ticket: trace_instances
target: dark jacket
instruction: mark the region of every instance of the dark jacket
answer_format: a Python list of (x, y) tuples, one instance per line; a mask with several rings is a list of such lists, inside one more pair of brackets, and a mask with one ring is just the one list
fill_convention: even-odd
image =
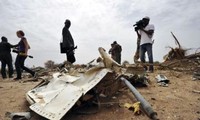
[(11, 48), (14, 47), (14, 46), (7, 42), (0, 42), (0, 54), (6, 54), (11, 52)]
[(15, 45), (11, 45), (10, 43), (6, 42), (2, 41), (4, 42), (0, 42), (0, 60), (4, 60), (7, 59), (5, 60), (12, 59), (11, 54), (11, 48), (17, 46)]
[(65, 47), (67, 49), (73, 49), (74, 47), (74, 41), (70, 32), (68, 28), (65, 26), (62, 31), (63, 41), (63, 47)]

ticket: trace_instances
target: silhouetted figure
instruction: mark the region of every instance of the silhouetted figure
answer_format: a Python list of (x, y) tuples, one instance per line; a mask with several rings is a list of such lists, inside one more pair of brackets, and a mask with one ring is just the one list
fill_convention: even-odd
[(8, 66), (8, 70), (9, 78), (12, 78), (13, 76), (13, 70), (12, 59), (11, 52), (11, 48), (15, 47), (15, 46), (10, 44), (7, 39), (6, 37), (2, 36), (1, 39), (2, 41), (0, 43), (0, 55), (1, 67), (1, 71), (2, 77), (3, 79), (7, 78), (6, 71), (6, 65)]
[(29, 73), (34, 77), (37, 77), (36, 74), (37, 73), (24, 66), (24, 63), (27, 57), (28, 53), (28, 49), (30, 49), (30, 47), (28, 43), (26, 38), (24, 37), (25, 35), (23, 31), (20, 30), (16, 32), (18, 38), (20, 38), (20, 42), (19, 42), (17, 47), (18, 53), (16, 59), (15, 64), (17, 75), (17, 77), (13, 80), (17, 80), (21, 79), (22, 70), (24, 70)]
[(122, 50), (121, 45), (119, 45), (115, 40), (111, 45), (111, 49), (109, 50), (109, 54), (111, 54), (111, 56), (113, 59), (114, 60), (118, 63), (121, 64), (121, 52)]
[(76, 60), (74, 55), (75, 53), (74, 54), (74, 49), (76, 49), (76, 47), (74, 45), (74, 41), (70, 32), (69, 29), (71, 25), (70, 19), (69, 21), (68, 18), (65, 22), (65, 25), (62, 31), (63, 42), (62, 47), (66, 50), (63, 52), (65, 52), (67, 57), (67, 61), (71, 62), (69, 63), (74, 63)]

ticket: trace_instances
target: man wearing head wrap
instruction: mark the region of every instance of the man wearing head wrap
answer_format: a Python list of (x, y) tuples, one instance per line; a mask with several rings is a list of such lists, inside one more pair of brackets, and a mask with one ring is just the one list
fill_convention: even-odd
[(152, 46), (153, 42), (152, 40), (154, 32), (155, 29), (153, 24), (149, 24), (150, 18), (147, 16), (142, 19), (143, 23), (143, 26), (139, 28), (139, 31), (138, 29), (140, 36), (140, 59), (142, 63), (145, 63), (145, 53), (147, 52), (150, 65), (149, 64), (149, 68), (148, 69), (146, 65), (143, 65), (143, 66), (146, 71), (152, 72), (154, 71), (153, 64), (153, 57)]
[(109, 50), (109, 54), (111, 54), (112, 59), (116, 61), (117, 63), (121, 64), (121, 52), (122, 50), (121, 45), (119, 45), (115, 40), (111, 45), (111, 49)]

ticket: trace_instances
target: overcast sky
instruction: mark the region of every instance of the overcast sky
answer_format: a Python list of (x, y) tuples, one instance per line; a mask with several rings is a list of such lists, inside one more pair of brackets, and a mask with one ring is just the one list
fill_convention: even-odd
[[(150, 24), (154, 24), (155, 28), (153, 51), (154, 55), (154, 61), (163, 61), (163, 57), (169, 50), (166, 46), (176, 47), (174, 40), (170, 32), (172, 31), (178, 39), (181, 44), (184, 48), (200, 48), (200, 27), (199, 23), (200, 19), (200, 0), (0, 0), (0, 36), (6, 36), (10, 43), (15, 44), (19, 42), (19, 38), (16, 35), (16, 31), (20, 29), (24, 31), (27, 39), (31, 47), (29, 54), (33, 55), (34, 59), (27, 59), (25, 64), (29, 66), (44, 66), (44, 62), (48, 60), (52, 60), (56, 63), (62, 63), (66, 58), (65, 54), (60, 54), (59, 47), (59, 43), (62, 37), (61, 33), (63, 28), (65, 19), (70, 19), (72, 24), (70, 30), (78, 49), (76, 49), (75, 54), (77, 60), (75, 64), (85, 64), (94, 59), (100, 56), (98, 51), (98, 47), (102, 47), (109, 51), (110, 45), (113, 41), (116, 41), (122, 45), (122, 61), (126, 60), (133, 64), (133, 57), (136, 47), (136, 34), (132, 25), (137, 21), (141, 19), (145, 16), (150, 16)], [(13, 52), (14, 61), (16, 56)]]

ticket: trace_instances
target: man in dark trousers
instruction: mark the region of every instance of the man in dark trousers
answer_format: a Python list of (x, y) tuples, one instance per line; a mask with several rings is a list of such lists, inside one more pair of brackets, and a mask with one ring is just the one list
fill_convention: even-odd
[(139, 53), (140, 55), (140, 59), (142, 63), (143, 63), (147, 62), (145, 60), (145, 53), (147, 52), (150, 65), (149, 64), (149, 69), (144, 63), (143, 66), (145, 70), (145, 71), (153, 73), (152, 72), (154, 71), (153, 62), (153, 53), (152, 48), (153, 40), (152, 40), (154, 33), (155, 29), (153, 24), (149, 24), (150, 20), (151, 19), (147, 16), (142, 19), (143, 23), (143, 26), (140, 26), (138, 30), (138, 31), (140, 35), (140, 49), (139, 47), (140, 51)]
[(71, 62), (69, 63), (74, 63), (76, 60), (74, 54), (74, 49), (75, 49), (74, 45), (74, 41), (70, 32), (69, 29), (71, 25), (70, 19), (69, 21), (68, 18), (65, 22), (65, 25), (62, 31), (63, 41), (62, 47), (66, 50), (65, 51), (67, 57), (67, 61)]
[(17, 45), (17, 49), (18, 53), (15, 61), (15, 66), (17, 74), (17, 77), (12, 80), (18, 80), (22, 79), (22, 70), (24, 70), (29, 73), (36, 79), (38, 77), (36, 72), (33, 71), (25, 66), (24, 65), (26, 59), (28, 55), (28, 50), (30, 49), (30, 45), (29, 45), (27, 40), (25, 36), (25, 34), (22, 30), (18, 30), (16, 33), (17, 37), (21, 39), (20, 40), (18, 44)]
[(8, 68), (9, 78), (12, 78), (13, 76), (13, 67), (12, 63), (11, 48), (13, 47), (17, 47), (13, 45), (12, 45), (9, 43), (8, 42), (7, 38), (3, 36), (1, 38), (2, 41), (0, 43), (0, 55), (1, 67), (1, 71), (2, 77), (3, 79), (7, 78), (6, 71), (6, 65), (8, 65)]

